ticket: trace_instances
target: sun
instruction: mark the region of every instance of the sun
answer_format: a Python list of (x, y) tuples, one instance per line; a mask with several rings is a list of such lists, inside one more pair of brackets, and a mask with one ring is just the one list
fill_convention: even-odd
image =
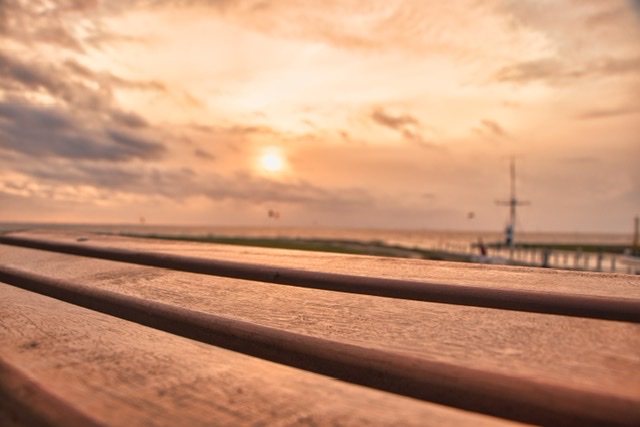
[(281, 153), (275, 149), (271, 149), (264, 152), (259, 158), (259, 164), (262, 169), (267, 172), (273, 173), (282, 172), (285, 167), (285, 161)]

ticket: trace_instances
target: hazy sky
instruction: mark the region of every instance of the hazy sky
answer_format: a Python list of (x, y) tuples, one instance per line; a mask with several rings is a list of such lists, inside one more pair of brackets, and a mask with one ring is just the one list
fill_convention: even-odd
[[(640, 1), (622, 0), (277, 0), (102, 0), (0, 0), (0, 221), (137, 222), (142, 215), (151, 224), (301, 225), (501, 230), (509, 212), (494, 202), (509, 197), (509, 158), (516, 157), (518, 197), (532, 203), (519, 210), (519, 226), (526, 231), (631, 231), (634, 216), (640, 214)], [(280, 219), (267, 216), (270, 209), (280, 212)]]

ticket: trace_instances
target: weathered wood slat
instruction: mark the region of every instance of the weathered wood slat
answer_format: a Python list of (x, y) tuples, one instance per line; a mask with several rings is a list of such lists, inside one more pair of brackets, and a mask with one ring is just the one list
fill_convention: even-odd
[(87, 414), (81, 412), (72, 402), (68, 402), (49, 391), (50, 385), (42, 385), (0, 357), (0, 425), (5, 427), (22, 426), (38, 427), (53, 426), (84, 427), (96, 427), (102, 425)]
[(91, 286), (196, 310), (225, 316), (308, 335), (407, 352), (432, 360), (448, 362), (452, 360), (482, 369), (510, 375), (535, 377), (547, 382), (555, 382), (640, 400), (640, 346), (640, 327), (634, 324), (476, 308), (344, 294), (188, 274), (152, 268), (10, 247), (0, 245), (0, 258), (17, 268), (43, 273), (52, 278), (79, 280)]
[(255, 247), (135, 238), (106, 235), (94, 235), (39, 231), (12, 232), (10, 235), (68, 243), (76, 243), (80, 240), (98, 247), (120, 248), (146, 252), (173, 254), (216, 260), (238, 261), (310, 271), (341, 273), (362, 276), (371, 276), (419, 281), (429, 281), (451, 284), (464, 284), (486, 288), (538, 291), (560, 294), (574, 294), (622, 298), (640, 299), (640, 277), (623, 274), (598, 273), (522, 267), (378, 257), (279, 249), (268, 249)]
[(52, 278), (69, 279), (99, 288), (186, 308), (323, 338), (409, 352), (431, 360), (448, 361), (453, 360), (482, 369), (513, 375), (532, 376), (548, 382), (555, 382), (640, 399), (640, 352), (640, 326), (636, 324), (507, 311), (337, 293), (183, 273), (160, 269), (0, 245), (0, 258), (9, 265), (27, 271), (42, 273)]
[(120, 248), (97, 247), (90, 244), (66, 243), (20, 236), (5, 235), (0, 237), (0, 243), (69, 254), (172, 269), (195, 273), (326, 290), (415, 300), (533, 312), (636, 322), (640, 323), (640, 301), (613, 297), (597, 297), (574, 294), (557, 294), (516, 290), (479, 288), (462, 284), (452, 285), (424, 281), (420, 282), (369, 276), (367, 277), (334, 273), (310, 271), (256, 264), (214, 260), (179, 255), (144, 252)]
[(505, 376), (452, 364), (431, 362), (404, 354), (368, 348), (307, 336), (213, 315), (178, 308), (174, 306), (126, 296), (81, 285), (0, 267), (0, 281), (98, 311), (199, 341), (367, 386), (465, 409), (537, 424), (586, 425), (594, 422), (620, 424), (630, 421), (630, 425), (640, 424), (640, 414), (635, 401), (563, 386), (559, 387), (523, 378)]
[[(2, 284), (0, 285), (0, 395), (14, 398), (0, 402), (0, 418), (17, 425), (60, 425), (152, 426), (187, 425), (191, 426), (288, 425), (404, 425), (410, 426), (439, 425), (512, 425), (510, 422), (336, 381), (329, 378), (203, 344)], [(29, 388), (36, 391), (27, 396), (13, 394)]]

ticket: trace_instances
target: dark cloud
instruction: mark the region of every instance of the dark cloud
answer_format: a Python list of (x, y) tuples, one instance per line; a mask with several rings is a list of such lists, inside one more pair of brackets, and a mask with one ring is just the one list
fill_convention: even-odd
[[(182, 200), (190, 196), (202, 193), (202, 184), (197, 181), (197, 176), (194, 171), (188, 168), (163, 168), (127, 163), (116, 163), (77, 161), (67, 158), (56, 158), (46, 162), (24, 162), (16, 166), (15, 170), (27, 176), (29, 182), (38, 184), (30, 187), (47, 189), (45, 193), (32, 195), (42, 197), (48, 197), (48, 193), (64, 186), (74, 188), (81, 186), (86, 187), (91, 187), (101, 194), (123, 193), (141, 196), (161, 196), (174, 200)], [(23, 181), (15, 185), (28, 186)]]
[(640, 0), (629, 0), (634, 9), (637, 14), (638, 18), (640, 18)]
[(502, 127), (496, 122), (491, 120), (484, 119), (480, 121), (484, 128), (488, 130), (494, 134), (498, 136), (503, 136), (506, 134)]
[(145, 197), (162, 197), (176, 201), (181, 201), (193, 197), (205, 197), (214, 202), (228, 201), (258, 205), (273, 203), (296, 205), (303, 205), (307, 208), (337, 212), (374, 206), (375, 201), (365, 189), (351, 188), (323, 188), (306, 181), (284, 182), (265, 179), (252, 175), (239, 173), (232, 176), (224, 176), (217, 174), (199, 175), (189, 168), (157, 167), (136, 165), (128, 163), (78, 162), (68, 158), (59, 158), (44, 162), (22, 162), (14, 169), (29, 177), (25, 180), (4, 180), (0, 189), (0, 197), (3, 189), (13, 194), (18, 193), (37, 198), (54, 198), (61, 188), (93, 187), (98, 194), (108, 197), (123, 193)]
[(16, 96), (23, 96), (25, 92), (44, 93), (59, 101), (74, 107), (94, 110), (105, 110), (114, 107), (113, 90), (118, 89), (163, 92), (168, 91), (162, 83), (154, 81), (140, 81), (127, 79), (105, 72), (98, 72), (90, 69), (74, 61), (69, 60), (59, 64), (46, 63), (40, 60), (25, 61), (0, 50), (0, 88)]
[(17, 170), (27, 174), (34, 179), (43, 182), (55, 185), (59, 184), (78, 185), (89, 185), (99, 188), (122, 191), (127, 191), (135, 189), (142, 180), (142, 172), (139, 168), (135, 168), (107, 163), (97, 163), (75, 162), (71, 164), (67, 161), (53, 161), (55, 162), (35, 163), (20, 166)]
[(323, 209), (335, 211), (348, 210), (354, 208), (360, 208), (373, 205), (373, 198), (366, 190), (354, 188), (348, 189), (329, 189), (316, 186), (306, 181), (301, 180), (296, 182), (284, 182), (262, 179), (251, 175), (237, 174), (231, 179), (225, 179), (221, 177), (206, 180), (207, 184), (203, 188), (204, 194), (213, 200), (223, 200), (227, 199), (243, 201), (260, 204), (267, 203), (283, 203), (304, 205), (308, 208)]
[(377, 123), (383, 126), (388, 127), (395, 130), (402, 130), (406, 127), (412, 125), (419, 126), (419, 121), (415, 118), (409, 115), (403, 115), (395, 116), (387, 113), (380, 108), (376, 108), (371, 114), (371, 118)]
[(555, 85), (561, 85), (581, 80), (587, 78), (608, 78), (620, 76), (636, 76), (640, 71), (640, 57), (596, 60), (580, 65), (574, 65), (558, 59), (549, 58), (519, 63), (503, 67), (496, 72), (491, 79), (495, 82), (521, 84), (527, 84), (537, 82)]
[(194, 151), (194, 155), (199, 158), (206, 160), (212, 160), (216, 157), (207, 151), (201, 149), (197, 149), (195, 150)]
[(17, 88), (37, 90), (41, 88), (44, 88), (51, 92), (57, 92), (57, 84), (55, 84), (50, 72), (45, 71), (39, 67), (28, 66), (27, 64), (0, 51), (0, 79), (5, 89)]
[[(22, 96), (26, 93), (31, 92), (46, 94), (57, 100), (77, 107), (95, 110), (105, 109), (112, 101), (111, 90), (107, 87), (94, 89), (81, 80), (67, 67), (54, 66), (50, 64), (40, 63), (28, 63), (0, 52), (0, 88), (16, 96)], [(96, 76), (92, 81), (100, 81)]]
[(480, 124), (472, 129), (475, 133), (485, 138), (491, 139), (500, 138), (505, 138), (509, 136), (508, 134), (500, 124), (493, 120), (485, 119), (480, 120)]
[(577, 115), (576, 118), (583, 120), (597, 119), (604, 118), (627, 115), (640, 113), (640, 106), (622, 106), (624, 107), (608, 108), (601, 108), (585, 111)]
[(84, 53), (85, 50), (83, 46), (66, 28), (58, 23), (57, 25), (55, 24), (40, 28), (33, 32), (33, 36), (39, 41), (44, 44), (50, 44), (58, 46), (61, 46), (79, 53)]
[(67, 158), (114, 161), (125, 161), (135, 159), (155, 159), (161, 156), (165, 150), (164, 145), (115, 129), (88, 126), (82, 122), (82, 118), (63, 110), (37, 106), (20, 102), (0, 102), (0, 148), (33, 157), (63, 157)]
[(158, 158), (160, 154), (164, 151), (164, 147), (160, 144), (156, 142), (151, 142), (137, 136), (120, 131), (107, 128), (106, 133), (116, 144), (114, 147), (114, 153), (117, 152), (119, 157), (123, 159), (138, 158), (145, 158), (147, 159)]
[(558, 83), (577, 78), (581, 78), (585, 75), (586, 71), (582, 70), (568, 70), (560, 61), (553, 59), (543, 59), (541, 60), (529, 61), (503, 67), (494, 74), (493, 80), (498, 82), (505, 83), (526, 84), (534, 82), (543, 82)]
[(110, 115), (114, 122), (120, 125), (132, 128), (144, 128), (149, 127), (148, 122), (142, 117), (137, 114), (129, 112), (115, 110), (111, 111)]
[(30, 105), (18, 103), (0, 102), (0, 117), (3, 119), (1, 123), (7, 127), (12, 124), (15, 128), (24, 127), (29, 127), (24, 130), (48, 128), (52, 130), (66, 130), (72, 127), (72, 121), (62, 112), (58, 110), (42, 108), (32, 107)]
[(134, 90), (146, 91), (167, 92), (168, 90), (166, 86), (162, 83), (158, 81), (149, 80), (145, 81), (126, 79), (110, 74), (106, 74), (110, 83), (120, 88)]
[[(166, 148), (151, 135), (157, 134), (145, 118), (133, 112), (121, 110), (114, 95), (115, 90), (134, 90), (166, 92), (166, 87), (160, 82), (127, 79), (107, 72), (93, 70), (74, 59), (48, 61), (46, 56), (28, 55), (29, 47), (39, 43), (53, 43), (71, 46), (75, 35), (64, 29), (73, 27), (66, 24), (66, 13), (76, 14), (68, 19), (77, 20), (81, 18), (77, 13), (88, 13), (98, 5), (95, 1), (62, 0), (52, 5), (48, 2), (36, 0), (28, 2), (6, 1), (0, 4), (1, 17), (5, 32), (0, 32), (0, 43), (5, 36), (23, 49), (0, 49), (0, 92), (5, 96), (0, 105), (0, 147), (6, 152), (20, 153), (29, 157), (66, 158), (78, 160), (119, 162), (137, 159), (147, 160), (160, 158)], [(92, 23), (92, 15), (82, 16)], [(74, 43), (82, 42), (78, 38)]]
[(380, 108), (375, 108), (370, 114), (370, 118), (379, 125), (396, 131), (406, 140), (415, 143), (420, 146), (427, 147), (433, 147), (432, 143), (423, 137), (423, 130), (420, 121), (414, 117), (407, 114), (397, 115), (393, 115), (386, 112)]

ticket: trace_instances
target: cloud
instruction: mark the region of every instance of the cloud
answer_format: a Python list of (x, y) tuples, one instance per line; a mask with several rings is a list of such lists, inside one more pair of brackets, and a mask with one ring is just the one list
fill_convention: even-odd
[(494, 73), (492, 80), (496, 82), (523, 85), (539, 82), (551, 85), (564, 85), (587, 79), (599, 79), (626, 76), (636, 77), (640, 69), (640, 55), (626, 58), (597, 60), (577, 65), (553, 58), (548, 58), (522, 62), (502, 67)]
[(212, 154), (205, 150), (200, 149), (196, 149), (195, 151), (194, 149), (194, 155), (199, 158), (206, 160), (211, 160), (215, 159), (215, 155), (214, 157)]
[[(414, 0), (375, 0), (361, 1), (351, 0), (345, 1), (331, 0), (320, 2), (293, 0), (268, 1), (254, 0), (162, 0), (154, 1), (143, 0), (128, 2), (114, 2), (118, 5), (109, 8), (116, 13), (137, 9), (141, 10), (186, 11), (193, 10), (200, 15), (204, 13), (233, 25), (277, 39), (285, 39), (297, 42), (309, 42), (337, 49), (359, 53), (396, 53), (401, 51), (410, 55), (448, 55), (473, 56), (486, 42), (476, 37), (469, 37), (458, 28), (464, 28), (475, 33), (485, 29), (484, 20), (490, 19), (493, 12), (489, 7), (474, 0), (459, 0), (455, 2), (445, 2)], [(494, 4), (503, 0), (486, 0), (482, 3)]]
[(502, 83), (509, 83), (524, 84), (539, 81), (557, 81), (559, 78), (564, 80), (568, 77), (582, 77), (582, 72), (572, 72), (568, 74), (561, 63), (554, 59), (543, 59), (538, 60), (522, 62), (500, 68), (493, 76), (493, 80)]
[(562, 7), (566, 13), (556, 13), (548, 7), (536, 0), (510, 1), (498, 2), (496, 10), (512, 23), (513, 32), (529, 33), (533, 40), (537, 40), (538, 50), (531, 49), (529, 54), (519, 55), (498, 69), (492, 77), (492, 81), (520, 85), (538, 83), (554, 86), (567, 86), (575, 83), (592, 82), (596, 80), (619, 78), (634, 79), (640, 71), (640, 51), (638, 51), (638, 41), (640, 37), (640, 26), (631, 9), (633, 2), (629, 0), (606, 1), (594, 0), (562, 0), (556, 7)]
[(162, 144), (156, 142), (152, 142), (131, 134), (117, 130), (111, 129), (106, 129), (106, 133), (116, 144), (114, 147), (114, 153), (119, 153), (113, 157), (119, 159), (142, 158), (149, 159), (158, 158), (160, 154), (164, 152), (164, 148)]
[(303, 205), (308, 208), (317, 209), (325, 209), (331, 211), (340, 211), (373, 206), (374, 199), (366, 190), (357, 188), (333, 188), (329, 189), (314, 185), (305, 180), (298, 180), (294, 182), (289, 182), (261, 179), (251, 175), (243, 174), (237, 174), (230, 179), (219, 177), (206, 179), (207, 184), (203, 188), (203, 193), (213, 200), (219, 200), (230, 199), (259, 204), (270, 203), (284, 203), (298, 205)]
[(640, 0), (629, 0), (633, 8), (638, 15), (639, 19), (640, 17)]
[(382, 109), (377, 108), (371, 113), (371, 118), (377, 123), (395, 130), (403, 130), (406, 126), (415, 125), (419, 125), (419, 121), (415, 118), (408, 115), (404, 115), (394, 116), (383, 111)]
[(112, 110), (110, 115), (114, 122), (121, 125), (132, 128), (144, 128), (149, 127), (149, 123), (145, 119), (139, 115), (134, 113), (115, 110)]
[(265, 179), (250, 174), (242, 173), (226, 176), (214, 173), (199, 174), (190, 168), (119, 163), (78, 162), (68, 158), (56, 158), (46, 162), (21, 162), (14, 168), (20, 177), (3, 177), (0, 181), (0, 197), (3, 193), (35, 198), (83, 201), (87, 193), (115, 201), (123, 198), (150, 199), (160, 197), (179, 202), (194, 198), (204, 198), (214, 202), (231, 202), (257, 206), (272, 203), (300, 206), (310, 209), (332, 212), (342, 212), (372, 207), (376, 202), (367, 190), (359, 188), (325, 188), (301, 179), (290, 182)]
[(45, 89), (52, 93), (60, 93), (60, 87), (52, 76), (51, 70), (44, 70), (40, 67), (29, 66), (22, 61), (11, 57), (0, 50), (0, 83), (4, 89), (10, 90), (13, 89), (25, 89), (32, 90)]
[(498, 136), (505, 136), (505, 132), (501, 126), (496, 122), (491, 120), (484, 119), (480, 121), (484, 128), (488, 130), (494, 134)]
[(157, 159), (166, 151), (162, 144), (107, 126), (96, 128), (83, 123), (82, 118), (70, 111), (33, 105), (21, 102), (0, 102), (0, 148), (33, 157), (61, 157), (73, 159), (116, 161), (126, 161), (134, 159)]
[[(629, 0), (604, 1), (598, 0), (562, 0), (555, 6), (562, 7), (565, 13), (559, 13), (536, 0), (508, 0), (497, 3), (497, 9), (511, 20), (514, 26), (526, 29), (541, 35), (560, 56), (583, 57), (587, 55), (603, 53), (598, 50), (604, 46), (608, 48), (604, 53), (613, 54), (637, 43), (638, 31), (637, 21), (633, 15), (633, 2)], [(595, 44), (592, 38), (584, 35), (596, 35), (597, 40)]]
[(397, 132), (406, 140), (417, 144), (424, 147), (431, 147), (434, 145), (425, 139), (422, 134), (424, 132), (419, 120), (414, 117), (407, 114), (397, 115), (393, 115), (380, 108), (375, 108), (370, 114), (369, 116), (373, 121), (379, 125), (393, 130)]
[(495, 138), (504, 138), (509, 136), (502, 126), (493, 120), (485, 119), (481, 119), (479, 126), (474, 127), (472, 130), (477, 134), (483, 137), (492, 139)]
[[(11, 31), (0, 32), (0, 42), (7, 36), (12, 43), (0, 50), (0, 93), (3, 99), (0, 103), (0, 149), (32, 157), (67, 158), (78, 160), (119, 162), (137, 159), (146, 160), (159, 159), (165, 152), (165, 147), (152, 136), (157, 133), (145, 118), (135, 113), (123, 110), (119, 107), (116, 92), (124, 90), (167, 92), (166, 87), (158, 81), (128, 79), (109, 72), (91, 69), (76, 59), (78, 53), (53, 57), (45, 54), (23, 55), (28, 48), (44, 41), (29, 31), (44, 31), (49, 27), (55, 34), (58, 25), (65, 22), (61, 14), (71, 12), (77, 14), (69, 18), (77, 23), (84, 19), (79, 13), (96, 7), (96, 3), (90, 1), (60, 1), (52, 8), (48, 2), (4, 2), (0, 7), (2, 23), (9, 25)], [(12, 28), (28, 22), (32, 26), (21, 32)]]
[(66, 130), (72, 127), (72, 122), (65, 114), (58, 110), (52, 109), (30, 107), (30, 105), (18, 103), (0, 102), (0, 116), (4, 119), (2, 123), (9, 123), (18, 128), (22, 126), (31, 128), (32, 129), (49, 128), (53, 130)]
[[(0, 4), (0, 34), (10, 35), (13, 40), (18, 41), (26, 45), (49, 45), (76, 53), (86, 53), (88, 48), (98, 47), (99, 40), (112, 34), (101, 23), (102, 14), (112, 13), (117, 10), (115, 3), (125, 3), (116, 1), (105, 4), (96, 0), (59, 0), (55, 2), (40, 0), (21, 1), (15, 0), (3, 0)], [(82, 29), (73, 24), (82, 21)]]
[(97, 188), (121, 191), (134, 191), (143, 178), (143, 172), (140, 168), (121, 164), (101, 163), (71, 162), (65, 159), (50, 162), (26, 164), (15, 168), (41, 184), (48, 184), (53, 186), (61, 184), (72, 185), (89, 185)]
[(55, 158), (45, 162), (22, 162), (13, 169), (21, 175), (2, 178), (0, 189), (10, 193), (26, 195), (41, 198), (55, 198), (56, 194), (64, 193), (65, 199), (70, 200), (82, 200), (87, 193), (99, 194), (104, 198), (121, 199), (133, 196), (139, 199), (151, 199), (162, 197), (179, 202), (197, 194), (202, 194), (202, 183), (198, 182), (196, 173), (188, 168), (180, 168), (161, 166), (152, 166), (128, 163), (116, 163), (77, 161), (69, 158)]
[(166, 88), (161, 83), (153, 81), (139, 81), (127, 79), (109, 73), (93, 71), (74, 61), (69, 60), (60, 64), (48, 63), (43, 60), (27, 62), (0, 51), (0, 89), (15, 96), (23, 97), (30, 93), (46, 94), (57, 101), (64, 103), (72, 107), (93, 110), (105, 110), (113, 107), (114, 101), (113, 93), (115, 89), (121, 89), (165, 92)]
[(636, 114), (640, 113), (640, 105), (638, 106), (625, 106), (610, 108), (601, 108), (585, 111), (577, 115), (576, 118), (583, 120), (597, 119)]

